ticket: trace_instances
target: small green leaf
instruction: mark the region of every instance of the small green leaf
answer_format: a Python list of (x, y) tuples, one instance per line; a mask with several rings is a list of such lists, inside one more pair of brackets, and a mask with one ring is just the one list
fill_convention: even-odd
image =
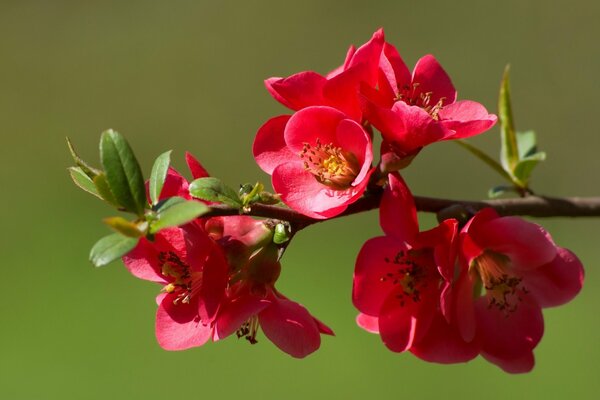
[(527, 184), (530, 178), (532, 171), (536, 167), (538, 163), (545, 160), (546, 156), (545, 152), (538, 152), (520, 160), (514, 169), (514, 173), (515, 177), (526, 184)]
[(69, 150), (73, 159), (77, 166), (81, 168), (81, 169), (88, 177), (92, 179), (101, 172), (99, 170), (91, 166), (82, 159), (79, 156), (76, 152), (72, 143), (68, 137), (66, 139)]
[(235, 207), (241, 208), (242, 204), (237, 193), (232, 189), (224, 184), (220, 179), (212, 177), (205, 178), (200, 178), (193, 181), (189, 187), (189, 191), (192, 196), (203, 200), (223, 203)]
[(115, 233), (99, 240), (92, 248), (90, 254), (90, 260), (94, 266), (99, 267), (104, 266), (120, 258), (128, 253), (136, 246), (139, 239), (122, 236), (121, 234)]
[(519, 193), (516, 187), (514, 186), (503, 185), (499, 185), (492, 188), (488, 191), (488, 197), (491, 198), (496, 198), (508, 192)]
[(503, 78), (501, 83), (499, 99), (499, 117), (501, 133), (501, 163), (503, 167), (508, 173), (512, 173), (519, 160), (518, 149), (513, 117), (510, 93), (510, 69), (508, 64), (504, 71)]
[(103, 200), (119, 209), (123, 207), (118, 203), (110, 189), (106, 176), (102, 171), (98, 175), (93, 178), (93, 182), (98, 192)]
[(517, 137), (516, 135), (518, 149), (519, 159), (523, 159), (536, 153), (537, 149), (536, 135), (534, 131), (530, 130), (523, 132), (517, 132)]
[(241, 196), (243, 205), (246, 206), (257, 201), (258, 200), (260, 200), (259, 193), (260, 193), (264, 190), (264, 186), (261, 182), (257, 182), (249, 193), (244, 194)]
[(157, 203), (164, 185), (170, 163), (170, 159), (171, 151), (166, 151), (168, 152), (163, 153), (156, 159), (152, 168), (151, 175), (149, 183), (149, 188), (150, 196), (153, 206)]
[(87, 192), (101, 199), (102, 197), (98, 192), (91, 178), (79, 167), (69, 167), (68, 169), (71, 177), (73, 181), (78, 187)]
[(146, 235), (147, 225), (148, 225), (146, 221), (139, 223), (129, 221), (124, 218), (119, 216), (110, 217), (103, 219), (103, 222), (116, 231), (121, 234), (128, 237), (138, 238)]
[(159, 210), (155, 220), (150, 224), (150, 233), (155, 233), (162, 229), (182, 225), (191, 221), (206, 213), (209, 209), (205, 204), (193, 200), (189, 201), (179, 198), (184, 201), (174, 201), (170, 203), (166, 203)]
[(140, 217), (143, 215), (147, 203), (146, 196), (145, 186), (141, 169), (137, 160), (131, 148), (123, 136), (114, 130), (109, 130), (102, 133), (100, 144), (100, 149), (101, 159), (109, 186), (117, 202), (123, 206), (126, 210), (137, 213)]
[(463, 140), (455, 140), (454, 142), (464, 148), (470, 152), (478, 158), (487, 164), (505, 179), (513, 184), (514, 178), (506, 171), (503, 168), (499, 163), (484, 152), (478, 148), (471, 144)]

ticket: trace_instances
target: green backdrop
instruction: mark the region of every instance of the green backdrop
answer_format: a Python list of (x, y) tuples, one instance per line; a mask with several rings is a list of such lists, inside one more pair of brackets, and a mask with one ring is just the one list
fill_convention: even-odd
[[(99, 220), (113, 211), (71, 185), (65, 168), (71, 164), (63, 138), (70, 135), (83, 157), (96, 161), (99, 132), (111, 127), (127, 135), (148, 175), (153, 158), (167, 149), (174, 149), (175, 165), (182, 169), (185, 149), (197, 155), (211, 173), (231, 184), (269, 180), (252, 161), (251, 146), (256, 129), (268, 118), (286, 111), (266, 93), (262, 80), (309, 69), (324, 73), (341, 63), (349, 43), (363, 44), (380, 25), (385, 28), (388, 41), (396, 45), (410, 66), (425, 53), (433, 53), (453, 78), (461, 98), (478, 100), (494, 111), (500, 77), (505, 64), (511, 62), (515, 115), (518, 129), (535, 129), (549, 160), (534, 175), (533, 188), (551, 195), (599, 195), (599, 140), (597, 127), (600, 60), (598, 48), (600, 3), (591, 1), (327, 1), (4, 1), (0, 3), (0, 154), (2, 289), (0, 333), (0, 397), (8, 399), (110, 399), (221, 398), (286, 399), (317, 398), (596, 399), (600, 388), (598, 372), (600, 283), (599, 220), (554, 219), (542, 221), (558, 243), (577, 252), (587, 269), (584, 291), (570, 305), (545, 311), (546, 335), (536, 351), (537, 365), (532, 373), (513, 377), (481, 359), (465, 364), (443, 367), (387, 351), (378, 338), (356, 328), (350, 297), (354, 258), (364, 240), (379, 234), (376, 212), (312, 226), (299, 235), (286, 254), (279, 287), (286, 295), (302, 303), (336, 330), (337, 338), (324, 338), (320, 351), (302, 361), (287, 357), (261, 336), (256, 347), (234, 338), (184, 352), (161, 351), (154, 338), (154, 297), (159, 287), (131, 277), (119, 263), (95, 270), (86, 259), (91, 245), (109, 231)], [(404, 175), (416, 194), (480, 199), (499, 179), (485, 166), (449, 142), (428, 147)], [(496, 154), (499, 141), (498, 128), (472, 141)], [(423, 216), (424, 226), (432, 224), (431, 216)]]

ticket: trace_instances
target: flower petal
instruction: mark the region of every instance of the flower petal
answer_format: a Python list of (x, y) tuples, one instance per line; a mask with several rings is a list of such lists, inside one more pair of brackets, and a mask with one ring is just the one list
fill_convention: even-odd
[(413, 354), (426, 361), (445, 364), (466, 362), (476, 357), (479, 353), (479, 345), (475, 342), (467, 343), (462, 338), (456, 326), (448, 324), (441, 314), (436, 313), (430, 326), (423, 338), (410, 349)]
[(544, 329), (544, 322), (540, 306), (527, 294), (521, 292), (517, 294), (521, 299), (514, 311), (500, 311), (498, 307), (490, 306), (487, 297), (481, 297), (475, 301), (475, 308), (477, 323), (477, 334), (482, 346), (482, 350), (494, 357), (509, 359), (521, 358), (533, 350), (542, 337)]
[(532, 351), (531, 351), (517, 358), (509, 359), (501, 358), (497, 357), (485, 352), (481, 353), (484, 358), (490, 362), (502, 368), (505, 372), (514, 374), (519, 373), (525, 373), (530, 372), (533, 368), (535, 364), (534, 356)]
[(253, 153), (256, 161), (260, 168), (268, 174), (272, 174), (273, 170), (279, 165), (283, 163), (288, 162), (299, 156), (290, 151), (287, 146), (284, 139), (284, 129), (290, 117), (289, 115), (283, 115), (270, 119), (260, 127), (255, 138), (253, 146)]
[[(340, 145), (337, 141), (336, 133), (337, 127), (340, 121), (346, 118), (344, 114), (338, 110), (331, 107), (318, 106), (306, 108), (295, 113), (289, 120), (284, 131), (284, 138), (291, 152), (297, 154), (302, 151), (305, 143), (315, 146), (317, 139), (324, 145), (331, 143), (339, 147)], [(300, 160), (299, 155), (295, 158)]]
[(439, 100), (443, 98), (443, 104), (448, 105), (455, 102), (456, 98), (456, 91), (448, 75), (435, 58), (433, 55), (427, 55), (418, 60), (413, 71), (412, 84), (418, 83), (418, 87), (415, 94), (431, 92), (430, 105), (435, 105)]
[(186, 162), (190, 171), (194, 180), (195, 179), (206, 177), (209, 177), (210, 175), (198, 160), (190, 153), (186, 151), (185, 156)]
[(416, 209), (413, 196), (401, 176), (397, 173), (388, 174), (389, 184), (385, 189), (381, 200), (379, 220), (381, 228), (387, 236), (392, 236), (401, 242), (412, 242), (416, 237), (419, 230)]
[(256, 315), (266, 307), (272, 303), (268, 300), (251, 295), (245, 292), (227, 303), (221, 308), (215, 322), (215, 327), (213, 340), (220, 340), (236, 332), (241, 326), (245, 322), (251, 317)]
[(356, 122), (349, 119), (343, 119), (338, 125), (336, 131), (336, 143), (345, 151), (350, 153), (356, 157), (358, 163), (362, 168), (354, 180), (353, 185), (357, 184), (364, 180), (370, 170), (373, 158), (371, 140), (367, 132)]
[(182, 350), (203, 345), (211, 337), (212, 331), (211, 327), (203, 323), (197, 315), (197, 308), (195, 303), (186, 304), (180, 303), (173, 305), (173, 296), (165, 296), (157, 311), (156, 320), (156, 335), (158, 342), (163, 349), (168, 350)]
[(387, 277), (387, 274), (395, 272), (397, 266), (392, 262), (399, 252), (408, 250), (408, 247), (405, 243), (388, 236), (383, 236), (370, 239), (363, 245), (357, 257), (353, 283), (353, 292), (352, 297), (354, 306), (361, 312), (373, 316), (379, 316), (383, 305), (392, 292), (398, 288), (394, 284), (392, 279), (381, 279)]
[(265, 336), (275, 344), (278, 348), (296, 358), (303, 358), (318, 349), (321, 341), (320, 336), (319, 329), (313, 318), (305, 308), (297, 303), (284, 299), (274, 299), (270, 305), (262, 310), (259, 314), (259, 321)]
[(497, 118), (494, 114), (489, 114), (483, 105), (474, 101), (462, 100), (441, 108), (438, 114), (443, 125), (450, 130), (450, 135), (444, 138), (444, 140), (453, 139), (458, 139), (470, 137), (484, 132), (492, 127), (497, 122)]
[(523, 283), (525, 287), (541, 307), (552, 307), (564, 304), (571, 300), (578, 294), (582, 287), (584, 278), (584, 272), (583, 267), (579, 259), (569, 249), (558, 248), (558, 253), (554, 260), (534, 270), (526, 271), (522, 274)]
[(270, 94), (278, 101), (285, 106), (293, 110), (299, 110), (308, 106), (321, 105), (325, 104), (323, 96), (323, 88), (327, 81), (326, 78), (312, 71), (307, 71), (298, 73), (286, 78), (270, 78), (265, 81), (265, 85)]
[(356, 322), (358, 326), (359, 326), (365, 330), (370, 333), (379, 334), (378, 318), (376, 317), (361, 313), (359, 313), (356, 318)]

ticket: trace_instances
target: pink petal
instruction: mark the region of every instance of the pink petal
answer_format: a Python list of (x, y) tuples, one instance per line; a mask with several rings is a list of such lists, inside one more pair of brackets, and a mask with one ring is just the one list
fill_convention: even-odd
[(503, 369), (505, 372), (514, 374), (519, 373), (525, 373), (530, 372), (533, 368), (535, 364), (534, 356), (532, 351), (531, 351), (517, 358), (511, 359), (500, 358), (485, 352), (482, 352), (482, 356), (487, 360)]
[(355, 46), (351, 45), (348, 50), (345, 59), (344, 64), (343, 64), (330, 72), (325, 76), (328, 80), (336, 76), (345, 70), (346, 70), (349, 64), (352, 57), (356, 51), (356, 50)]
[(380, 205), (380, 213), (379, 217), (380, 225), (386, 235), (391, 236), (402, 242), (411, 242), (417, 235), (419, 230), (416, 209), (413, 196), (401, 176), (397, 173), (388, 174), (389, 184), (384, 191)]
[[(397, 101), (392, 108), (392, 111), (395, 115), (394, 119), (400, 119), (402, 122), (402, 129), (396, 129), (390, 133), (382, 132), (387, 140), (395, 142), (403, 150), (408, 153), (418, 148), (435, 142), (441, 140), (448, 135), (448, 130), (423, 109), (417, 106), (412, 106), (407, 104), (402, 101)], [(397, 124), (399, 128), (401, 124)]]
[(391, 98), (395, 98), (399, 92), (399, 88), (410, 85), (411, 81), (411, 75), (408, 68), (402, 59), (396, 48), (388, 43), (384, 43), (383, 54), (380, 60), (380, 69), (381, 73), (379, 81), (379, 89)]
[(190, 171), (194, 180), (195, 179), (206, 177), (209, 177), (210, 175), (197, 159), (190, 153), (186, 151), (185, 156), (186, 162)]
[(357, 257), (354, 274), (352, 299), (355, 307), (363, 313), (372, 316), (379, 316), (384, 303), (391, 293), (397, 289), (397, 285), (394, 285), (392, 279), (381, 279), (387, 277), (387, 273), (394, 273), (398, 267), (392, 262), (399, 252), (408, 250), (409, 248), (405, 243), (388, 236), (371, 238), (363, 245)]
[(501, 217), (482, 224), (476, 231), (472, 231), (472, 236), (475, 241), (483, 247), (508, 256), (512, 263), (512, 268), (517, 271), (536, 268), (553, 260), (557, 253), (557, 247), (552, 241), (549, 235), (541, 226), (527, 221), (519, 217)]
[(220, 340), (236, 332), (241, 326), (245, 322), (251, 317), (256, 315), (266, 307), (272, 303), (268, 300), (247, 294), (243, 295), (232, 300), (224, 305), (220, 310), (215, 323), (214, 340)]
[(371, 141), (369, 136), (365, 130), (359, 124), (352, 120), (344, 119), (338, 125), (336, 131), (336, 143), (345, 151), (349, 152), (354, 155), (361, 166), (361, 169), (354, 181), (353, 185), (360, 183), (367, 175), (371, 167), (373, 158)]
[(202, 279), (200, 291), (198, 294), (199, 300), (198, 314), (204, 320), (212, 320), (215, 316), (223, 300), (228, 278), (228, 265), (221, 249), (217, 246), (213, 246), (212, 251), (203, 267), (202, 274)]
[(448, 129), (452, 131), (450, 135), (444, 138), (444, 140), (451, 139), (458, 139), (470, 137), (484, 132), (492, 127), (497, 122), (497, 117), (492, 114), (488, 114), (487, 110), (479, 103), (467, 100), (462, 100), (441, 108), (438, 114), (443, 125)]
[(370, 40), (359, 48), (356, 51), (352, 57), (348, 66), (348, 69), (359, 65), (366, 65), (365, 75), (361, 79), (372, 86), (376, 85), (378, 67), (385, 40), (383, 29), (380, 29), (375, 32)]
[(506, 313), (493, 306), (489, 307), (487, 297), (480, 297), (475, 303), (478, 337), (481, 341), (482, 350), (492, 356), (510, 359), (519, 358), (528, 353), (535, 347), (542, 337), (544, 329), (544, 324), (540, 306), (527, 295), (523, 293), (517, 294), (522, 300), (516, 304), (516, 310)]
[(467, 343), (462, 338), (456, 326), (448, 324), (441, 314), (436, 313), (434, 317), (431, 325), (422, 339), (417, 343), (413, 345), (410, 351), (418, 357), (426, 361), (446, 364), (466, 362), (476, 357), (479, 353), (479, 345), (475, 342)]
[(156, 335), (159, 345), (166, 350), (182, 350), (202, 345), (208, 341), (212, 334), (212, 330), (209, 325), (204, 325), (198, 317), (196, 311), (196, 305), (192, 303), (174, 305), (172, 296), (166, 296), (157, 311), (156, 322)]
[[(318, 106), (306, 108), (295, 113), (289, 120), (285, 128), (284, 134), (285, 140), (291, 152), (297, 154), (303, 149), (305, 142), (315, 146), (317, 138), (324, 145), (331, 143), (337, 144), (336, 130), (340, 121), (346, 118), (343, 113), (333, 108), (329, 107)], [(296, 155), (296, 159), (299, 161), (300, 157)]]
[(435, 313), (436, 303), (436, 296), (432, 296), (432, 290), (429, 290), (421, 295), (421, 301), (405, 301), (403, 305), (400, 300), (393, 293), (387, 298), (382, 307), (379, 316), (379, 327), (381, 338), (385, 345), (391, 350), (395, 352), (402, 352), (408, 350), (424, 336), (430, 327)]
[(359, 97), (359, 91), (361, 83), (364, 79), (367, 67), (366, 65), (357, 65), (340, 73), (328, 81), (324, 87), (323, 93), (326, 100), (325, 104), (343, 112), (348, 117), (358, 122), (362, 121), (362, 112)]
[(474, 284), (471, 279), (465, 267), (465, 269), (459, 277), (456, 283), (455, 296), (455, 313), (453, 317), (456, 321), (461, 336), (465, 342), (471, 342), (474, 340), (476, 332), (476, 320), (473, 294), (474, 296)]
[(256, 161), (260, 168), (264, 170), (267, 174), (272, 174), (273, 170), (280, 164), (299, 158), (298, 154), (295, 154), (289, 150), (285, 142), (283, 133), (290, 116), (286, 115), (282, 115), (269, 120), (263, 125), (259, 129), (255, 138), (253, 146), (253, 153)]
[(321, 341), (320, 337), (319, 328), (310, 314), (306, 309), (297, 303), (283, 299), (275, 299), (270, 305), (262, 310), (259, 314), (259, 321), (262, 329), (266, 337), (274, 343), (278, 348), (296, 358), (303, 358), (318, 349)]
[(582, 287), (584, 278), (584, 272), (583, 267), (579, 259), (569, 249), (558, 248), (558, 253), (554, 260), (536, 269), (524, 272), (522, 276), (524, 286), (541, 307), (551, 307), (564, 304), (571, 300), (578, 294)]
[(365, 179), (361, 185), (344, 190), (335, 190), (317, 181), (314, 175), (304, 169), (301, 163), (289, 163), (280, 165), (273, 171), (272, 180), (272, 185), (276, 192), (280, 194), (283, 202), (293, 209), (310, 217), (319, 219), (330, 218), (344, 211), (347, 207), (347, 205), (362, 195), (369, 180)]
[(158, 260), (158, 256), (159, 250), (155, 248), (155, 246), (145, 238), (141, 238), (135, 248), (122, 258), (125, 266), (130, 273), (136, 277), (141, 279), (159, 283), (167, 283), (162, 274), (162, 267)]
[(450, 78), (435, 58), (431, 55), (427, 55), (418, 60), (413, 71), (412, 83), (419, 83), (418, 90), (421, 94), (431, 92), (430, 105), (435, 105), (440, 99), (444, 98), (443, 104), (448, 105), (455, 102), (456, 98), (456, 91), (452, 83)]
[(165, 181), (159, 197), (160, 201), (168, 198), (177, 196), (189, 199), (191, 198), (188, 189), (188, 181), (177, 171), (173, 168), (169, 167)]
[(379, 334), (378, 318), (376, 317), (361, 313), (359, 313), (356, 318), (356, 322), (358, 326), (359, 326), (365, 330), (370, 333)]
[(266, 88), (274, 98), (285, 106), (293, 110), (299, 110), (308, 106), (321, 105), (325, 104), (323, 97), (323, 88), (327, 81), (326, 78), (312, 71), (304, 71), (286, 78), (270, 78), (265, 81)]

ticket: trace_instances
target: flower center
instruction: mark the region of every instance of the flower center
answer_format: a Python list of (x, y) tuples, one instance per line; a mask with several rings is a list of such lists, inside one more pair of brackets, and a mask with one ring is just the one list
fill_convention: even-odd
[(249, 341), (250, 344), (256, 344), (257, 342), (256, 337), (259, 325), (258, 318), (256, 315), (249, 318), (236, 332), (236, 336), (239, 338), (245, 337), (245, 339)]
[(441, 97), (435, 104), (430, 104), (433, 92), (424, 92), (419, 89), (420, 84), (415, 82), (411, 86), (407, 85), (399, 86), (398, 88), (399, 92), (394, 101), (402, 101), (408, 105), (420, 107), (424, 110), (435, 120), (439, 120), (439, 112), (444, 106), (445, 97)]
[(190, 268), (187, 264), (185, 264), (174, 252), (171, 251), (167, 252), (160, 252), (158, 256), (159, 261), (162, 263), (162, 275), (172, 279), (172, 281), (163, 287), (162, 291), (176, 296), (173, 302), (174, 305), (183, 304), (188, 304), (194, 293), (193, 284), (193, 279), (200, 279), (202, 275), (196, 274), (192, 275)]
[(303, 162), (305, 170), (311, 172), (319, 182), (338, 190), (347, 189), (352, 183), (360, 171), (360, 166), (357, 159), (352, 153), (343, 151), (340, 147), (334, 147), (332, 143), (324, 145), (317, 138), (315, 147), (308, 143), (304, 143), (303, 148), (299, 155)]
[(479, 276), (488, 299), (488, 308), (495, 308), (504, 313), (505, 317), (516, 311), (521, 300), (520, 293), (528, 294), (527, 289), (521, 284), (522, 278), (514, 275), (510, 269), (510, 258), (505, 255), (489, 250), (485, 250), (482, 254), (474, 259), (471, 264), (470, 272)]
[(386, 257), (383, 259), (390, 266), (390, 271), (380, 278), (380, 282), (390, 282), (394, 285), (400, 285), (399, 292), (396, 296), (400, 303), (400, 306), (404, 306), (407, 300), (415, 302), (420, 302), (422, 292), (428, 285), (427, 278), (429, 266), (425, 257), (431, 258), (432, 254), (431, 249), (423, 249), (421, 250), (399, 251), (393, 259)]

